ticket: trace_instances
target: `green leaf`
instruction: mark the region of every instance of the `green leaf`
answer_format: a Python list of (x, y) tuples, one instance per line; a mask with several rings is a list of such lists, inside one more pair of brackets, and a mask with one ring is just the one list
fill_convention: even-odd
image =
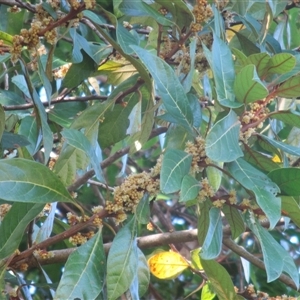
[[(206, 173), (209, 183), (214, 190), (215, 191), (217, 191), (220, 187), (223, 175), (223, 172), (220, 170), (212, 166), (208, 166), (206, 169)], [(221, 162), (217, 163), (213, 163), (215, 164), (221, 168), (223, 167), (223, 163), (219, 163)]]
[(238, 238), (241, 234), (245, 232), (245, 227), (244, 222), (238, 209), (230, 205), (224, 204), (222, 208), (222, 212), (224, 213), (227, 220), (230, 226), (231, 234), (232, 238), (234, 239)]
[(138, 266), (137, 273), (139, 288), (138, 286), (139, 291), (139, 295), (140, 297), (144, 295), (147, 291), (149, 286), (150, 280), (150, 273), (147, 261), (145, 256), (142, 251), (138, 248), (137, 247), (138, 253)]
[(208, 157), (214, 161), (219, 162), (228, 162), (236, 160), (239, 157), (244, 156), (239, 146), (239, 137), (240, 123), (237, 116), (234, 111), (230, 110), (229, 114), (217, 122), (215, 124), (211, 129), (208, 134), (206, 138), (206, 145), (205, 149)]
[(0, 39), (4, 41), (3, 42), (4, 44), (12, 46), (13, 44), (13, 36), (5, 32), (1, 31), (0, 32)]
[(50, 156), (50, 152), (52, 151), (53, 139), (52, 132), (48, 124), (47, 119), (47, 114), (38, 94), (36, 90), (33, 86), (26, 69), (23, 64), (21, 64), (23, 72), (27, 76), (21, 75), (17, 75), (13, 77), (12, 82), (27, 96), (33, 100), (35, 107), (35, 112), (37, 116), (37, 123), (42, 131), (42, 135), (45, 152), (44, 150), (44, 160), (46, 164)]
[(279, 53), (277, 54), (276, 54), (270, 58), (269, 66), (267, 70), (267, 73), (276, 74), (282, 74), (286, 73), (290, 71), (295, 67), (296, 61), (295, 57), (292, 54), (288, 53)]
[(81, 132), (77, 130), (73, 129), (64, 129), (61, 133), (62, 136), (67, 140), (69, 144), (79, 150), (83, 151), (87, 156), (90, 160), (93, 168), (95, 171), (96, 176), (99, 181), (104, 182), (105, 182), (100, 165), (101, 161), (100, 160), (97, 156), (95, 151), (95, 147), (91, 144), (85, 135)]
[(218, 100), (220, 104), (228, 107), (238, 107), (241, 105), (235, 102), (234, 90), (233, 88), (234, 84), (235, 74), (234, 66), (232, 58), (232, 54), (227, 44), (214, 34), (214, 39), (212, 47), (212, 68), (216, 85), (216, 91)]
[(64, 79), (63, 78), (62, 86), (66, 88), (70, 88), (71, 89), (78, 86), (79, 85), (95, 71), (95, 62), (91, 59), (89, 55), (88, 55), (84, 52), (82, 52), (83, 60), (79, 63), (73, 63), (69, 69)]
[(237, 300), (237, 296), (234, 289), (234, 285), (233, 284), (230, 276), (224, 267), (220, 265), (220, 264), (213, 260), (205, 260), (201, 258), (200, 258), (203, 268), (215, 292), (220, 300)]
[(285, 196), (281, 196), (282, 206), (282, 210), (284, 214), (285, 215), (287, 215), (299, 228), (300, 226), (300, 207), (293, 197)]
[(138, 95), (135, 93), (126, 97), (126, 101), (128, 101), (128, 103), (125, 107), (120, 104), (116, 104), (111, 111), (107, 111), (104, 113), (102, 121), (99, 126), (98, 137), (99, 143), (102, 149), (104, 149), (118, 142), (123, 139), (127, 136), (127, 129), (130, 123), (128, 118), (132, 109), (138, 100)]
[(286, 250), (280, 245), (277, 242), (267, 230), (260, 225), (257, 221), (253, 220), (253, 216), (246, 215), (247, 219), (247, 224), (252, 231), (256, 236), (260, 242), (267, 274), (267, 281), (270, 282), (275, 280), (283, 273), (281, 272), (286, 272), (292, 279), (297, 287), (299, 287), (299, 276), (297, 268), (294, 263), (292, 258)]
[[(5, 127), (5, 112), (1, 104), (0, 106), (0, 139), (1, 141), (2, 137)], [(2, 145), (2, 140), (1, 143)], [(2, 146), (3, 148), (3, 145)]]
[(300, 196), (300, 185), (298, 185), (300, 180), (300, 169), (298, 168), (294, 168), (291, 167), (287, 168), (279, 168), (272, 171), (268, 174), (268, 176), (271, 180), (277, 184), (280, 189), (282, 195), (283, 194), (289, 196)]
[(180, 198), (179, 202), (185, 202), (190, 200), (194, 200), (198, 195), (200, 189), (200, 185), (199, 181), (196, 180), (195, 177), (192, 176), (188, 174), (184, 176), (181, 185), (180, 194)]
[(202, 202), (199, 204), (198, 213), (198, 220), (197, 224), (198, 232), (198, 241), (200, 245), (203, 245), (205, 238), (206, 238), (210, 222), (209, 213), (210, 209), (212, 205), (210, 202), (211, 201), (205, 200), (207, 201)]
[(71, 202), (73, 201), (71, 197), (64, 186), (53, 172), (43, 165), (36, 162), (19, 158), (12, 159), (0, 160), (0, 192), (1, 198), (8, 201), (21, 202), (44, 203), (59, 201), (64, 202)]
[(181, 28), (185, 27), (183, 26), (189, 27), (192, 21), (193, 23), (194, 19), (194, 16), (189, 8), (185, 2), (181, 0), (174, 0), (170, 1), (160, 0), (156, 0), (155, 2), (160, 4), (169, 11), (172, 15), (172, 19), (177, 26)]
[(264, 174), (258, 170), (253, 167), (242, 159), (239, 159), (234, 162), (230, 163), (228, 166), (229, 171), (234, 178), (242, 185), (247, 189), (255, 194), (257, 202), (268, 218), (270, 222), (270, 228), (274, 228), (281, 216), (281, 207), (280, 198), (275, 196), (279, 190), (278, 186), (274, 183)]
[(180, 82), (178, 78), (175, 74), (173, 70), (168, 64), (158, 57), (149, 53), (148, 51), (136, 46), (132, 46), (133, 50), (135, 51), (147, 68), (153, 77), (156, 84), (158, 93), (161, 97), (164, 105), (168, 113), (175, 119), (177, 123), (183, 126), (187, 129), (191, 131), (193, 130), (193, 115), (189, 103), (187, 96), (184, 91), (183, 87)]
[(103, 246), (101, 231), (100, 230), (88, 241), (79, 247), (69, 256), (61, 279), (58, 286), (54, 299), (58, 300), (63, 299), (93, 299), (97, 297), (102, 290), (105, 282), (105, 265), (106, 257)]
[(300, 128), (300, 113), (296, 112), (298, 111), (290, 110), (287, 110), (283, 111), (277, 111), (273, 113), (270, 114), (270, 117), (273, 119), (279, 120), (285, 123), (285, 124), (293, 126), (298, 127)]
[(0, 260), (14, 253), (15, 250), (17, 250), (22, 239), (25, 231), (28, 225), (43, 209), (45, 204), (43, 203), (14, 203), (0, 224), (0, 237), (1, 235), (0, 244)]
[(268, 89), (264, 85), (258, 76), (254, 65), (246, 65), (237, 75), (234, 84), (234, 90), (237, 100), (242, 103), (246, 104), (265, 98), (268, 94)]
[[(129, 55), (133, 54), (133, 49), (132, 51), (131, 45), (135, 45), (138, 46), (139, 44), (139, 39), (134, 35), (127, 31), (129, 30), (125, 29), (123, 25), (118, 22), (116, 28), (116, 33), (117, 39), (121, 47), (125, 53)], [(134, 3), (134, 5), (138, 4), (139, 3)]]
[(139, 202), (136, 208), (136, 212), (135, 215), (137, 219), (137, 221), (141, 224), (148, 224), (150, 219), (151, 211), (150, 213), (149, 198), (149, 194), (146, 192), (142, 198)]
[[(38, 127), (36, 122), (36, 118), (35, 118), (31, 116), (26, 116), (26, 117), (22, 119), (19, 129), (18, 133), (22, 136), (26, 137), (27, 142), (29, 144), (25, 145), (27, 149), (31, 155), (34, 155), (39, 148), (38, 137)], [(12, 139), (12, 136), (8, 137)]]
[(269, 143), (273, 146), (282, 150), (283, 151), (292, 155), (300, 156), (300, 149), (297, 147), (290, 145), (287, 144), (280, 141), (275, 140), (267, 137), (263, 135), (259, 135), (260, 137)]
[(191, 254), (191, 259), (192, 267), (198, 270), (203, 270), (203, 268), (200, 261), (200, 254), (201, 248), (197, 248), (195, 249), (190, 252)]
[(246, 147), (244, 154), (244, 158), (247, 162), (251, 164), (255, 167), (258, 168), (263, 171), (268, 172), (278, 168), (279, 167), (277, 163), (273, 162), (271, 158), (259, 152), (255, 151), (249, 147)]
[(27, 138), (27, 135), (25, 135), (15, 134), (10, 132), (4, 131), (2, 136), (1, 143), (2, 148), (5, 149), (16, 148), (26, 146), (30, 144), (30, 143)]
[(200, 254), (201, 258), (206, 260), (213, 259), (219, 256), (222, 248), (222, 240), (223, 236), (222, 223), (222, 218), (220, 209), (215, 207), (212, 207), (209, 212), (209, 226), (206, 237), (202, 246), (202, 248)]
[(270, 60), (270, 56), (266, 53), (254, 53), (256, 54), (251, 54), (243, 63), (244, 66), (252, 64), (255, 65), (258, 76), (260, 77), (263, 76), (268, 65)]
[(201, 294), (201, 298), (199, 299), (212, 300), (214, 299), (216, 295), (210, 283), (211, 282), (209, 282), (205, 284), (202, 289)]
[(160, 24), (164, 26), (172, 26), (175, 24), (154, 9), (149, 5), (145, 3), (140, 0), (132, 2), (130, 1), (122, 1), (119, 7), (120, 10), (127, 16), (147, 16), (151, 17), (155, 20)]
[(282, 84), (276, 89), (276, 94), (280, 97), (284, 97), (289, 98), (298, 97), (300, 93), (300, 75), (290, 78)]
[(192, 156), (183, 151), (178, 150), (174, 149), (168, 149), (165, 153), (163, 157), (161, 170), (160, 177), (160, 188), (163, 193), (167, 194), (174, 193), (180, 190), (183, 177), (188, 174), (190, 169), (192, 160)]
[(130, 222), (119, 231), (114, 239), (108, 255), (107, 262), (107, 292), (109, 300), (114, 300), (121, 296), (124, 292), (128, 290), (133, 280), (138, 269), (138, 251), (135, 231), (137, 229), (133, 218)]

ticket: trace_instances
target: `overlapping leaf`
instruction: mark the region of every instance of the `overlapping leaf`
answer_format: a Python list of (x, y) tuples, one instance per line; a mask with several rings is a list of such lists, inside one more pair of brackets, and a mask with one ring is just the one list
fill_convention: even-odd
[(229, 171), (234, 178), (242, 185), (246, 188), (254, 193), (256, 197), (257, 202), (268, 218), (270, 222), (270, 227), (274, 229), (274, 227), (280, 218), (281, 214), (281, 205), (280, 198), (276, 197), (276, 195), (279, 191), (278, 186), (274, 183), (264, 174), (252, 166), (242, 159), (239, 159), (229, 164)]
[(238, 73), (234, 82), (234, 90), (236, 97), (238, 101), (246, 104), (265, 98), (268, 94), (268, 90), (258, 76), (254, 65), (247, 65)]
[(181, 183), (184, 176), (188, 174), (191, 165), (192, 159), (191, 155), (179, 150), (174, 149), (170, 149), (165, 152), (163, 159), (160, 176), (160, 185), (161, 191), (167, 194), (173, 193), (179, 191), (181, 187)]
[(180, 82), (178, 78), (175, 74), (173, 70), (168, 64), (158, 57), (141, 48), (136, 46), (132, 46), (133, 50), (135, 51), (147, 68), (151, 74), (154, 79), (158, 92), (162, 99), (164, 105), (168, 113), (175, 119), (177, 123), (183, 126), (187, 129), (191, 131), (193, 130), (193, 115), (189, 103), (188, 99)]
[(239, 137), (240, 123), (235, 112), (231, 110), (227, 116), (217, 122), (212, 128), (209, 132), (206, 138), (206, 145), (205, 149), (208, 157), (217, 162), (228, 162), (236, 160), (239, 157), (243, 156), (242, 152), (239, 145)]

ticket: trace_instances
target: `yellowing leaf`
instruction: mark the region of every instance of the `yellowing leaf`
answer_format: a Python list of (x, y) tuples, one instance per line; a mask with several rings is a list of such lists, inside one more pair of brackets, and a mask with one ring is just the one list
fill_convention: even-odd
[(280, 157), (278, 155), (274, 155), (276, 156), (273, 156), (272, 161), (276, 163), (281, 163), (282, 162)]
[(189, 265), (182, 256), (178, 253), (170, 251), (171, 252), (161, 252), (156, 254), (152, 256), (148, 259), (148, 263), (150, 271), (153, 275), (161, 279), (173, 279), (175, 278), (183, 272)]
[(244, 25), (242, 24), (237, 24), (239, 25), (235, 25), (226, 30), (226, 38), (229, 43), (230, 41), (233, 37), (234, 37), (236, 32), (238, 32), (244, 28)]
[(120, 63), (113, 61), (110, 60), (105, 63), (99, 66), (98, 69), (100, 71), (113, 71), (117, 70), (125, 65)]

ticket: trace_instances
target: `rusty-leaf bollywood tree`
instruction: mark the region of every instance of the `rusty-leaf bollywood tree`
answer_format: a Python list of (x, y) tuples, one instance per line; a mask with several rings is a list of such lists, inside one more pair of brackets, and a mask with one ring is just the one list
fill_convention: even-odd
[(185, 299), (267, 299), (268, 295), (277, 299), (295, 299), (299, 296), (300, 196), (300, 103), (297, 99), (300, 95), (300, 2), (295, 0), (217, 0), (27, 0), (0, 0), (0, 147), (0, 299)]

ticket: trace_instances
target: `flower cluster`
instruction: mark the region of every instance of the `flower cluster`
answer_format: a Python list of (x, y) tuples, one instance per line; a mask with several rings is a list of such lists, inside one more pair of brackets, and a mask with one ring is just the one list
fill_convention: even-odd
[(33, 252), (33, 253), (36, 257), (40, 257), (42, 259), (46, 259), (54, 257), (54, 253), (50, 251), (51, 252), (45, 251), (47, 250), (38, 249)]
[(9, 210), (10, 210), (11, 206), (10, 204), (4, 204), (0, 205), (0, 221), (2, 220)]
[(86, 233), (81, 233), (79, 232), (69, 238), (69, 242), (76, 246), (77, 245), (81, 245), (85, 243), (91, 238), (95, 235), (94, 231), (90, 231)]
[(75, 225), (82, 222), (86, 222), (88, 221), (90, 217), (86, 215), (82, 216), (78, 216), (73, 214), (70, 212), (68, 212), (67, 215), (67, 219), (69, 224), (71, 225)]
[(117, 223), (119, 223), (125, 220), (126, 216), (125, 212), (135, 212), (135, 208), (146, 192), (150, 195), (155, 195), (159, 190), (159, 180), (152, 178), (149, 173), (143, 172), (142, 173), (129, 175), (121, 185), (115, 188), (114, 193), (114, 200), (106, 203), (106, 211), (110, 214), (115, 214), (115, 218)]
[(209, 183), (208, 179), (207, 178), (203, 178), (201, 181), (201, 188), (198, 194), (198, 198), (199, 202), (203, 202), (204, 201), (209, 197), (213, 197), (215, 195), (215, 191), (214, 190)]
[(194, 33), (195, 32), (201, 31), (203, 27), (202, 26), (203, 22), (204, 22), (210, 19), (212, 16), (213, 15), (211, 7), (207, 2), (206, 0), (196, 0), (196, 3), (192, 11), (194, 15), (195, 19), (195, 21), (193, 24), (192, 22), (191, 29)]
[(192, 155), (192, 162), (191, 169), (193, 173), (197, 173), (202, 171), (205, 164), (211, 163), (209, 159), (206, 155), (205, 148), (205, 141), (202, 137), (198, 136), (199, 137), (196, 137), (194, 142), (187, 141), (189, 142), (186, 143), (185, 152), (186, 152)]
[(55, 79), (61, 79), (65, 77), (65, 76), (72, 64), (70, 63), (63, 65), (58, 68), (53, 70), (53, 75)]

